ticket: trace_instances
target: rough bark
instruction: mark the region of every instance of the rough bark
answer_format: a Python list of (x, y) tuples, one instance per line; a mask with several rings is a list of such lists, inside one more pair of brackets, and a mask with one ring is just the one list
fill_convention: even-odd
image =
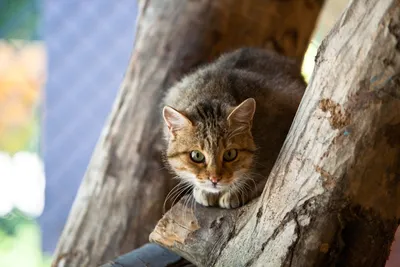
[(261, 197), (240, 209), (226, 210), (198, 206), (193, 210), (184, 207), (182, 201), (176, 205), (161, 219), (149, 239), (183, 256), (198, 266), (270, 266), (384, 266), (400, 217), (400, 0), (353, 0), (322, 44), (316, 58), (316, 67), (286, 140)]
[(286, 55), (295, 57), (301, 60), (305, 52), (323, 1), (319, 0), (300, 1), (296, 0), (276, 1), (252, 0), (204, 0), (200, 1), (164, 0), (144, 0), (139, 2), (140, 8), (135, 45), (130, 63), (110, 118), (105, 127), (81, 186), (56, 251), (53, 266), (95, 266), (133, 249), (147, 242), (149, 234), (162, 215), (162, 208), (165, 197), (173, 185), (161, 161), (160, 152), (162, 148), (160, 110), (159, 104), (165, 89), (187, 72), (199, 65), (213, 59), (221, 53), (245, 46), (254, 46), (274, 49)]

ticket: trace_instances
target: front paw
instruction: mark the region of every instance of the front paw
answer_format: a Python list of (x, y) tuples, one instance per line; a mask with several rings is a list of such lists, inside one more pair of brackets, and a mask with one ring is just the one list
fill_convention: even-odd
[(244, 196), (239, 196), (241, 195), (239, 193), (231, 192), (233, 191), (229, 191), (222, 194), (219, 199), (219, 203), (218, 203), (221, 208), (229, 209), (233, 209), (238, 207), (242, 205), (241, 204), (245, 202)]
[(204, 206), (215, 206), (217, 203), (217, 198), (218, 196), (216, 194), (208, 193), (196, 187), (193, 191), (193, 195), (196, 202)]

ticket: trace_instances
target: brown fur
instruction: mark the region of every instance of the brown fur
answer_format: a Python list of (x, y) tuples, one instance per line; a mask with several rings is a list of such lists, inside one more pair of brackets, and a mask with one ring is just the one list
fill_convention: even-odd
[[(305, 88), (305, 83), (295, 62), (277, 54), (259, 49), (245, 48), (224, 55), (214, 63), (202, 68), (183, 79), (169, 90), (164, 101), (165, 137), (167, 141), (166, 157), (169, 168), (186, 182), (194, 187), (193, 194), (198, 203), (208, 206), (217, 205), (224, 208), (235, 208), (260, 194), (287, 134)], [(197, 163), (192, 160), (190, 155), (193, 150), (199, 150), (205, 157), (204, 162)], [(237, 157), (231, 161), (223, 160), (223, 153), (231, 149), (236, 149)]]

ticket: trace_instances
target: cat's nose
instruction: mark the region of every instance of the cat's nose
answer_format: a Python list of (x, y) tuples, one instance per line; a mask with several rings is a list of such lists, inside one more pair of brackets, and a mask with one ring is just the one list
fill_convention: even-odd
[(212, 185), (216, 185), (218, 183), (219, 179), (217, 177), (213, 176), (209, 177), (210, 181), (214, 184)]

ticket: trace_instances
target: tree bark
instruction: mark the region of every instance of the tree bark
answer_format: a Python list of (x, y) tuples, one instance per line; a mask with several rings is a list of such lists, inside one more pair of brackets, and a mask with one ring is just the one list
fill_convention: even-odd
[(353, 0), (322, 44), (317, 55), (315, 69), (286, 140), (261, 197), (240, 209), (226, 210), (196, 206), (194, 210), (184, 207), (182, 201), (176, 205), (161, 219), (150, 237), (151, 241), (158, 243), (181, 255), (198, 266), (355, 266), (384, 266), (389, 252), (400, 217), (400, 2), (396, 0)]
[(301, 60), (307, 48), (315, 23), (323, 2), (319, 0), (300, 1), (296, 0), (276, 1), (252, 0), (204, 0), (200, 1), (164, 0), (141, 0), (140, 5), (140, 15), (138, 20), (136, 41), (130, 64), (109, 120), (104, 129), (80, 188), (68, 220), (57, 247), (53, 266), (96, 266), (133, 249), (147, 242), (149, 234), (161, 217), (163, 202), (173, 183), (163, 166), (161, 159), (162, 142), (160, 133), (161, 125), (160, 101), (166, 89), (184, 74), (201, 64), (212, 60), (221, 53), (245, 46), (252, 46), (270, 48)]

